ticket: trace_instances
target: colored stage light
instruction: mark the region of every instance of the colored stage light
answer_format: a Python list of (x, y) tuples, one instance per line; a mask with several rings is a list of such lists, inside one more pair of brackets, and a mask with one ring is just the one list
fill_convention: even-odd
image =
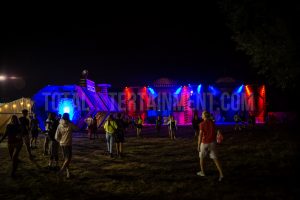
[(261, 95), (264, 95), (265, 93), (265, 86), (263, 85), (261, 89)]
[(148, 89), (153, 96), (155, 93), (154, 89), (149, 87)]
[(246, 85), (245, 88), (246, 88), (246, 92), (248, 96), (252, 93), (251, 92), (248, 85)]
[(58, 113), (62, 115), (65, 113), (68, 113), (70, 117), (70, 120), (72, 120), (74, 115), (74, 104), (72, 99), (71, 99), (64, 98), (60, 100), (59, 104)]
[(200, 94), (202, 86), (201, 83), (199, 86), (198, 84), (197, 90), (198, 94)]
[(218, 92), (213, 86), (209, 86), (209, 89), (212, 95), (217, 95), (218, 93)]
[(70, 107), (64, 107), (63, 109), (64, 113), (70, 113)]
[(182, 86), (180, 86), (175, 92), (174, 94), (178, 95), (181, 91), (182, 90)]
[(244, 85), (242, 85), (236, 89), (234, 93), (238, 94), (242, 92), (244, 87)]
[(237, 93), (241, 93), (244, 85), (241, 85), (238, 89)]

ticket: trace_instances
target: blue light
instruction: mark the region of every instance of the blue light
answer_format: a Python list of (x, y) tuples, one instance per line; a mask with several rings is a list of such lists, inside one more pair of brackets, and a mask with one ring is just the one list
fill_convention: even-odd
[(153, 89), (150, 87), (148, 87), (148, 89), (153, 96), (155, 93), (154, 89)]
[(72, 120), (74, 115), (74, 106), (73, 99), (63, 98), (62, 98), (59, 103), (58, 108), (58, 113), (62, 115), (65, 113), (69, 113), (70, 117), (70, 120)]
[(237, 93), (241, 93), (243, 89), (244, 85), (242, 85), (237, 89)]
[(210, 92), (211, 90), (212, 95), (217, 95), (218, 93), (218, 92), (213, 86), (209, 86)]
[(182, 90), (182, 86), (180, 86), (175, 92), (174, 94), (178, 95), (181, 91)]
[(197, 90), (198, 94), (200, 94), (202, 86), (201, 83), (199, 86), (198, 84)]

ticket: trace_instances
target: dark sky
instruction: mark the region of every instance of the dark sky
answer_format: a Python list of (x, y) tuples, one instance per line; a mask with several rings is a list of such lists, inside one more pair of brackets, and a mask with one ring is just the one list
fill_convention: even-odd
[(212, 2), (204, 4), (199, 9), (188, 12), (176, 12), (171, 14), (159, 15), (153, 13), (147, 16), (119, 14), (118, 12), (107, 15), (87, 15), (57, 17), (49, 17), (45, 18), (36, 16), (30, 18), (24, 17), (1, 22), (0, 45), (0, 74), (15, 75), (23, 78), (23, 81), (15, 81), (0, 82), (1, 92), (1, 99), (13, 99), (22, 96), (31, 96), (47, 84), (74, 84), (78, 83), (82, 69), (89, 69), (90, 77), (98, 83), (111, 83), (115, 88), (130, 85), (140, 85), (149, 84), (154, 80), (161, 77), (168, 77), (186, 83), (214, 82), (217, 78), (226, 75), (231, 76), (239, 80), (247, 80), (256, 79), (253, 69), (249, 67), (248, 58), (244, 56), (242, 52), (236, 52), (235, 44), (231, 39), (231, 33), (225, 24), (225, 20), (216, 4)]

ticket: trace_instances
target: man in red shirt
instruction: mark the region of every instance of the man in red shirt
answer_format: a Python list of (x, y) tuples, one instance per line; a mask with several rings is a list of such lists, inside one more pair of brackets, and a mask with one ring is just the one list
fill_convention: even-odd
[(217, 158), (215, 147), (216, 137), (216, 130), (214, 122), (210, 119), (210, 114), (206, 111), (205, 110), (202, 114), (202, 119), (203, 117), (204, 121), (200, 123), (200, 133), (198, 139), (198, 146), (200, 161), (200, 165), (201, 171), (196, 174), (200, 176), (205, 176), (204, 167), (204, 158), (207, 154), (209, 152), (210, 157), (214, 162), (219, 172), (219, 181), (220, 181), (224, 178), (223, 173), (221, 167)]

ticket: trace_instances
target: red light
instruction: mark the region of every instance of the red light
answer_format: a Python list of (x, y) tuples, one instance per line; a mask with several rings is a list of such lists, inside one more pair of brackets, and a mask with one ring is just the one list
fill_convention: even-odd
[(265, 86), (262, 86), (261, 93), (263, 96), (265, 93)]

